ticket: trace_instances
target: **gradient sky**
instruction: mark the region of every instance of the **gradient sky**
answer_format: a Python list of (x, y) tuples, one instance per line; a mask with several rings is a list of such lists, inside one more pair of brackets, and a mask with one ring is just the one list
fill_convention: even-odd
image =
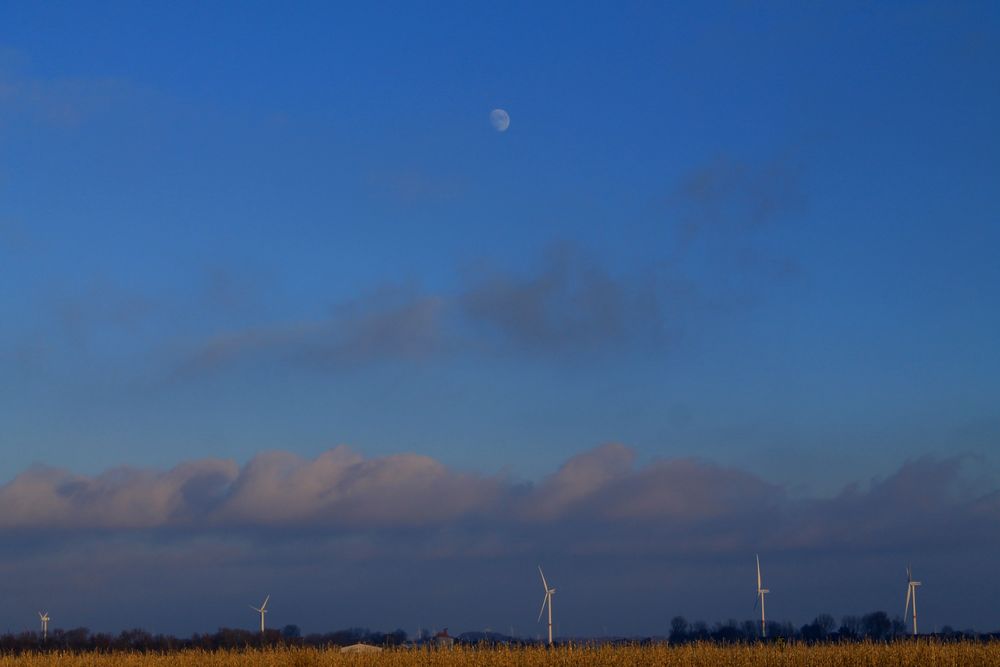
[[(255, 622), (245, 605), (272, 593), (274, 622), (321, 630), (352, 625), (541, 631), (533, 622), (542, 595), (533, 567), (543, 560), (557, 593), (561, 633), (663, 633), (672, 614), (711, 620), (751, 617), (753, 552), (764, 556), (774, 618), (804, 623), (818, 613), (902, 612), (905, 562), (914, 562), (927, 625), (999, 629), (1000, 452), (1000, 8), (994, 3), (782, 4), (555, 3), (235, 4), (5, 3), (0, 10), (0, 566), (0, 630), (32, 627), (35, 608), (49, 608), (54, 626), (192, 632)], [(510, 130), (494, 132), (488, 114), (498, 106), (510, 112)]]

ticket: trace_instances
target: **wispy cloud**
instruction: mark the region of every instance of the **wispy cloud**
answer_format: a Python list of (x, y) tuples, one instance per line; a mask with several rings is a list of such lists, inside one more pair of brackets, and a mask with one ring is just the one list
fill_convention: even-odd
[(440, 174), (428, 169), (416, 166), (405, 168), (371, 170), (366, 180), (368, 185), (379, 195), (388, 195), (401, 206), (411, 206), (421, 204), (447, 202), (457, 198), (469, 187), (460, 177), (448, 174)]
[(516, 273), (498, 270), (482, 270), (475, 274), (458, 302), (462, 315), (501, 345), (528, 350), (548, 351), (590, 349), (627, 341), (655, 340), (662, 335), (662, 295), (651, 276), (615, 277), (598, 262), (588, 258), (575, 246), (564, 244), (551, 247), (538, 270), (532, 273)]
[(185, 376), (241, 363), (290, 363), (318, 370), (338, 371), (386, 361), (412, 361), (463, 353), (479, 354), (556, 352), (572, 355), (629, 343), (658, 345), (664, 339), (661, 306), (667, 295), (660, 294), (655, 281), (648, 275), (615, 276), (570, 244), (553, 246), (534, 270), (518, 273), (489, 268), (465, 274), (457, 291), (430, 293), (412, 285), (384, 287), (331, 308), (327, 316), (310, 320), (232, 330), (196, 344), (178, 365), (177, 374)]
[[(19, 253), (29, 249), (37, 242), (30, 234), (27, 228), (20, 220), (3, 217), (0, 217), (0, 253)], [(0, 178), (0, 187), (3, 187), (3, 182)]]
[[(384, 287), (334, 307), (328, 317), (232, 330), (199, 343), (180, 364), (187, 373), (243, 362), (307, 362), (311, 367), (337, 370), (376, 362), (420, 359), (457, 353), (544, 355), (548, 358), (579, 358), (595, 353), (639, 346), (658, 349), (689, 325), (702, 301), (727, 302), (734, 284), (742, 297), (751, 278), (785, 276), (796, 271), (794, 261), (762, 251), (758, 232), (793, 217), (805, 204), (799, 168), (786, 159), (760, 165), (722, 158), (691, 171), (672, 191), (667, 210), (679, 237), (674, 254), (644, 268), (617, 272), (573, 243), (552, 243), (533, 267), (511, 270), (481, 262), (473, 269), (461, 273), (453, 290), (428, 292), (414, 285)], [(705, 276), (706, 256), (711, 270)]]
[(690, 171), (677, 185), (669, 199), (670, 206), (679, 218), (682, 239), (689, 242), (700, 236), (718, 233), (731, 234), (743, 233), (778, 223), (802, 211), (805, 205), (805, 199), (801, 168), (788, 159), (781, 158), (762, 164), (753, 164), (723, 156)]
[(123, 81), (111, 78), (77, 78), (31, 76), (25, 72), (25, 58), (19, 54), (8, 50), (0, 53), (0, 119), (22, 118), (52, 126), (72, 128), (78, 126), (88, 119), (113, 107), (129, 93), (129, 86)]
[(768, 243), (769, 236), (778, 228), (800, 221), (807, 206), (803, 167), (786, 155), (761, 163), (750, 163), (724, 155), (688, 172), (674, 187), (667, 199), (666, 213), (675, 235), (674, 261), (683, 267), (694, 261), (710, 265), (714, 281), (727, 285), (729, 291), (742, 291), (746, 284), (761, 281), (785, 280), (801, 274), (803, 270), (794, 257), (775, 251)]
[(439, 350), (443, 343), (442, 321), (447, 303), (443, 297), (423, 294), (412, 289), (383, 288), (370, 295), (336, 306), (327, 317), (293, 323), (255, 326), (221, 334), (201, 343), (180, 362), (174, 373), (179, 376), (191, 376), (247, 361), (288, 363), (324, 370), (340, 370), (388, 360), (411, 360), (423, 358)]
[[(213, 267), (205, 284), (184, 297), (136, 294), (95, 279), (91, 288), (71, 287), (52, 297), (48, 314), (30, 334), (32, 345), (42, 344), (51, 353), (66, 347), (74, 355), (98, 334), (111, 339), (127, 331), (130, 350), (140, 345), (161, 370), (141, 369), (155, 377), (193, 379), (242, 365), (269, 368), (277, 366), (340, 373), (379, 364), (500, 355), (574, 363), (625, 350), (662, 353), (690, 330), (703, 326), (702, 314), (729, 302), (734, 284), (742, 295), (761, 264), (784, 273), (793, 263), (758, 252), (753, 230), (774, 224), (793, 213), (802, 200), (795, 170), (779, 160), (772, 165), (754, 166), (724, 159), (693, 171), (676, 187), (669, 210), (684, 239), (676, 256), (629, 269), (615, 268), (578, 245), (563, 241), (549, 245), (534, 264), (512, 269), (482, 261), (461, 272), (450, 289), (426, 290), (417, 283), (390, 284), (370, 289), (301, 318), (270, 318), (263, 306), (276, 279), (248, 278), (253, 272)], [(709, 272), (691, 258), (706, 250), (718, 260)], [(121, 348), (112, 344), (93, 352), (114, 356)]]

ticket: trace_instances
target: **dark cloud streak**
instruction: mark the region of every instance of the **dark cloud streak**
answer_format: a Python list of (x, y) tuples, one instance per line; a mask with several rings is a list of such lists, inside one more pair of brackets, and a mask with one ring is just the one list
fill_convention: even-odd
[(190, 377), (244, 361), (289, 363), (323, 370), (345, 370), (364, 364), (390, 360), (415, 360), (431, 355), (442, 346), (442, 320), (445, 303), (441, 297), (420, 294), (412, 289), (383, 288), (370, 296), (339, 305), (325, 318), (290, 324), (252, 327), (219, 335), (202, 344), (178, 365), (174, 372), (175, 377)]
[(537, 271), (520, 274), (487, 269), (469, 275), (457, 294), (427, 293), (413, 286), (389, 286), (332, 308), (328, 316), (298, 323), (252, 327), (225, 333), (202, 343), (177, 366), (176, 376), (191, 376), (241, 363), (287, 363), (318, 370), (341, 371), (387, 361), (416, 361), (463, 353), (493, 354), (510, 352), (579, 354), (624, 344), (659, 345), (665, 340), (661, 298), (652, 279), (645, 276), (615, 277), (570, 244), (554, 245)]
[[(686, 175), (670, 195), (667, 210), (677, 235), (673, 256), (643, 269), (618, 274), (571, 242), (553, 243), (533, 269), (514, 271), (497, 268), (482, 262), (464, 274), (452, 292), (426, 292), (413, 285), (385, 287), (334, 307), (330, 316), (302, 322), (236, 329), (199, 344), (181, 364), (184, 374), (214, 369), (233, 363), (298, 362), (320, 369), (341, 370), (384, 361), (421, 360), (460, 353), (511, 354), (574, 360), (627, 348), (662, 349), (688, 327), (697, 327), (698, 311), (733, 301), (731, 294), (745, 295), (748, 286), (760, 279), (786, 278), (799, 270), (793, 259), (765, 252), (759, 232), (793, 217), (805, 205), (800, 169), (784, 158), (758, 166), (730, 159), (719, 159)], [(702, 276), (696, 267), (707, 255), (712, 272)]]
[(681, 237), (686, 243), (710, 234), (742, 235), (772, 225), (800, 213), (806, 207), (801, 169), (788, 159), (776, 159), (761, 165), (754, 165), (727, 157), (720, 157), (708, 164), (693, 170), (684, 177), (669, 198), (670, 209), (679, 217)]
[(474, 327), (483, 329), (502, 346), (512, 346), (529, 351), (547, 351), (591, 349), (638, 340), (654, 341), (662, 335), (661, 295), (657, 293), (655, 281), (645, 276), (628, 280), (616, 278), (597, 262), (589, 259), (572, 245), (563, 244), (551, 247), (539, 271), (533, 274), (523, 275), (494, 270), (478, 272), (458, 301), (461, 312)]

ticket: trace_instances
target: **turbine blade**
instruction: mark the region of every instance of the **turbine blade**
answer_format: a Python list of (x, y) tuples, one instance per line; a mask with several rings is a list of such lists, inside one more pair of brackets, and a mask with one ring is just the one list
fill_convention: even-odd
[(912, 586), (908, 585), (907, 590), (906, 603), (904, 609), (904, 619), (909, 611), (911, 596), (913, 590)]
[(543, 599), (543, 602), (536, 622), (539, 622), (541, 619), (545, 609), (545, 606), (549, 599), (548, 593), (547, 592)]
[(756, 555), (757, 573), (757, 585), (758, 591), (761, 587), (761, 572), (759, 559), (759, 555)]
[(539, 564), (538, 568), (541, 578), (543, 582), (543, 586), (547, 592), (549, 589), (544, 574), (540, 565)]
[(269, 594), (268, 594), (265, 599), (262, 605), (261, 610), (265, 609), (269, 600)]
[(755, 610), (760, 600), (760, 594), (758, 591), (758, 593), (755, 597), (753, 608)]

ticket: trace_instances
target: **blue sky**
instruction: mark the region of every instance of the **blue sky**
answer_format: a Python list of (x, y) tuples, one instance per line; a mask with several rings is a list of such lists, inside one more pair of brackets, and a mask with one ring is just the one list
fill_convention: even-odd
[[(14, 4), (0, 8), (0, 476), (6, 483), (42, 464), (93, 481), (119, 466), (160, 471), (207, 458), (246, 464), (263, 452), (280, 451), (309, 461), (341, 443), (376, 462), (400, 453), (427, 456), (457, 475), (497, 476), (541, 489), (566, 462), (609, 442), (627, 445), (639, 469), (688, 459), (741, 472), (782, 489), (788, 500), (837, 498), (848, 484), (876, 485), (918, 461), (963, 461), (955, 493), (986, 498), (999, 487), (1000, 307), (1000, 203), (996, 186), (1000, 164), (1000, 12), (992, 3), (774, 4), (715, 3), (692, 7), (636, 2), (564, 6), (533, 3), (317, 4)], [(155, 526), (133, 518), (116, 525), (142, 565)], [(954, 598), (950, 603), (964, 623), (1000, 628), (1000, 619)], [(53, 504), (51, 540), (69, 523), (89, 525), (86, 512), (70, 520)], [(494, 132), (488, 114), (498, 106), (510, 112), (510, 130)], [(970, 562), (996, 552), (996, 544), (963, 551)], [(193, 542), (233, 539), (200, 527)], [(191, 630), (167, 614), (149, 622)], [(24, 567), (14, 553), (5, 567)]]

